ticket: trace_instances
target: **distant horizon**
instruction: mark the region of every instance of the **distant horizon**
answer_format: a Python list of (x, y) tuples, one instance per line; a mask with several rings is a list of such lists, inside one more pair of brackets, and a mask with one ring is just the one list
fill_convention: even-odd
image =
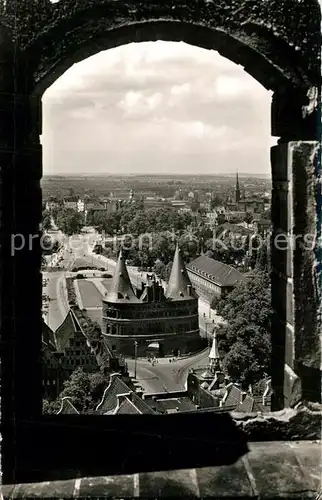
[(270, 149), (278, 140), (271, 136), (271, 106), (272, 92), (264, 88), (240, 66), (225, 58), (214, 50), (203, 49), (181, 42), (167, 42), (155, 41), (129, 44), (101, 52), (73, 65), (47, 89), (43, 96), (43, 126), (41, 140), (43, 151), (43, 168), (46, 175), (87, 175), (86, 171), (92, 168), (96, 172), (92, 176), (107, 175), (150, 175), (151, 169), (155, 174), (212, 175), (214, 170), (226, 170), (222, 175), (238, 170), (240, 174), (250, 172), (265, 176), (270, 176)]
[[(192, 173), (182, 173), (178, 174), (168, 173), (137, 173), (133, 174), (129, 173), (105, 173), (99, 172), (95, 173), (91, 172), (85, 173), (66, 172), (64, 173), (44, 173), (42, 178), (47, 177), (170, 177), (174, 178), (187, 177), (227, 177), (236, 176), (236, 172), (222, 172), (214, 174), (202, 173), (190, 174)], [(272, 174), (264, 173), (252, 173), (238, 172), (238, 177), (261, 177), (270, 178)]]

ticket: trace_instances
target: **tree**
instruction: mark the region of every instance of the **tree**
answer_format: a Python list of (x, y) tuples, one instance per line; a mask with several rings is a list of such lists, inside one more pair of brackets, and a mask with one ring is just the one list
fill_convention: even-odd
[(65, 208), (58, 212), (56, 218), (56, 223), (60, 230), (64, 233), (70, 236), (74, 234), (80, 233), (81, 230), (84, 224), (84, 218), (81, 213), (69, 208)]
[(268, 251), (267, 246), (266, 244), (262, 244), (258, 250), (257, 252), (256, 259), (256, 263), (255, 267), (260, 271), (269, 272), (270, 268), (270, 265)]
[(99, 403), (108, 384), (109, 379), (99, 372), (90, 374), (85, 372), (80, 367), (73, 372), (68, 380), (64, 382), (64, 388), (59, 397), (59, 400), (66, 396), (70, 397), (72, 403), (80, 413), (90, 413), (94, 412), (96, 407)]
[(42, 408), (42, 413), (45, 414), (57, 414), (60, 409), (61, 405), (61, 401), (58, 399), (54, 401), (50, 401), (46, 399), (43, 399)]
[(258, 271), (247, 274), (245, 277), (227, 297), (219, 302), (217, 306), (217, 312), (226, 321), (226, 325), (220, 327), (218, 331), (218, 342), (219, 348), (224, 354), (224, 365), (228, 374), (235, 381), (242, 383), (243, 387), (247, 388), (249, 384), (259, 381), (269, 370), (271, 347), (270, 334), (271, 318), (272, 312), (270, 282), (267, 273)]
[(48, 231), (52, 229), (52, 218), (50, 213), (48, 210), (44, 210), (42, 214), (42, 226), (44, 230)]

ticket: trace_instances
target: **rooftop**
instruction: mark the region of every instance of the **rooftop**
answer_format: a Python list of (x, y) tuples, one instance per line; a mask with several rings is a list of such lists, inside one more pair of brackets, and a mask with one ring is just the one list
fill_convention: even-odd
[(105, 299), (107, 302), (118, 303), (139, 302), (139, 300), (136, 296), (133, 289), (128, 273), (124, 257), (121, 250), (120, 252), (116, 267), (111, 284), (109, 288), (108, 293)]
[(202, 255), (196, 259), (188, 264), (187, 269), (193, 271), (197, 272), (205, 277), (213, 280), (217, 283), (222, 286), (232, 286), (236, 284), (243, 279), (243, 274), (238, 271), (232, 267), (219, 261), (213, 259), (205, 256), (206, 255)]
[(105, 414), (113, 411), (117, 408), (118, 400), (118, 395), (123, 394), (127, 394), (131, 392), (131, 389), (125, 384), (121, 378), (120, 374), (115, 373), (110, 376), (110, 382), (108, 386), (105, 390), (101, 401), (97, 407), (96, 412), (100, 414)]
[(181, 252), (178, 246), (176, 248), (175, 254), (166, 292), (166, 298), (178, 300), (190, 300), (198, 297), (192, 287)]
[(60, 352), (64, 351), (68, 347), (69, 339), (74, 336), (75, 332), (79, 332), (82, 331), (78, 321), (75, 315), (71, 309), (70, 309), (62, 323), (55, 332), (55, 337), (57, 349)]
[(61, 407), (57, 414), (79, 414), (78, 410), (77, 410), (71, 402), (70, 399), (70, 397), (63, 397), (62, 400)]

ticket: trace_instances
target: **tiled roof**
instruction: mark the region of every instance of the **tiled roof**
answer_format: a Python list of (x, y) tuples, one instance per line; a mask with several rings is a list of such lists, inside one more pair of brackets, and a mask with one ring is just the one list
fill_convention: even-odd
[(80, 326), (74, 314), (71, 309), (66, 316), (62, 323), (55, 332), (55, 337), (57, 349), (59, 352), (64, 351), (68, 347), (69, 339), (74, 336), (75, 332), (81, 331)]
[(115, 412), (115, 414), (142, 414), (142, 413), (131, 401), (131, 400), (126, 397), (122, 402)]
[(187, 269), (193, 271), (198, 272), (205, 277), (213, 280), (220, 285), (225, 286), (232, 286), (234, 285), (243, 279), (243, 275), (238, 271), (232, 267), (219, 261), (213, 259), (202, 255), (196, 259), (188, 264)]
[(61, 403), (61, 407), (57, 414), (79, 414), (78, 410), (77, 410), (71, 402), (69, 397), (63, 397)]
[(142, 414), (155, 414), (156, 412), (141, 398), (134, 392), (131, 392), (131, 394), (130, 398), (132, 402)]
[(102, 414), (115, 410), (117, 406), (118, 401), (117, 396), (121, 394), (127, 394), (131, 392), (131, 389), (124, 383), (119, 374), (111, 374), (109, 386), (105, 390), (102, 399), (99, 405), (97, 406), (96, 411), (97, 413)]
[[(193, 298), (197, 298), (197, 295), (192, 287), (190, 279), (187, 272), (185, 264), (180, 251), (179, 247), (177, 245), (176, 249), (173, 262), (171, 271), (165, 296), (168, 298), (178, 300), (190, 300)], [(190, 293), (188, 292), (190, 287)]]
[(115, 303), (122, 303), (139, 302), (139, 300), (135, 294), (130, 280), (122, 251), (120, 252), (115, 270), (112, 281), (109, 287), (107, 295), (104, 300), (108, 302)]
[(48, 325), (47, 325), (44, 320), (42, 323), (42, 339), (44, 343), (48, 345), (53, 345), (51, 346), (56, 347), (55, 339), (55, 335), (54, 333)]
[(254, 411), (254, 406), (255, 402), (253, 398), (249, 395), (247, 394), (244, 399), (242, 403), (238, 404), (235, 411), (250, 413)]
[(240, 404), (241, 400), (241, 396), (242, 392), (239, 388), (234, 385), (233, 385), (228, 389), (229, 391), (228, 395), (224, 403), (225, 406), (233, 406), (237, 407)]
[(164, 399), (160, 399), (156, 401), (160, 404), (160, 408), (164, 411), (176, 409), (180, 412), (181, 411), (185, 411), (194, 410), (197, 408), (196, 407), (188, 397), (177, 397), (179, 398)]

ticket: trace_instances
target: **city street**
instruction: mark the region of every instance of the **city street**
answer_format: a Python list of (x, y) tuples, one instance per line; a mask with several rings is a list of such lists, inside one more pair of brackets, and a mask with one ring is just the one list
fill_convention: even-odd
[[(64, 277), (68, 276), (76, 261), (78, 266), (90, 266), (103, 267), (112, 274), (116, 266), (116, 261), (92, 253), (92, 245), (87, 245), (87, 236), (80, 235), (73, 240), (72, 253), (66, 248), (61, 251), (62, 260), (56, 264), (62, 267), (62, 271), (44, 272), (43, 277), (48, 279), (48, 283), (43, 292), (50, 296), (48, 314), (45, 320), (54, 331), (60, 325), (68, 311), (68, 306), (66, 294), (62, 285)], [(206, 367), (208, 362), (209, 348), (192, 356), (181, 358), (176, 361), (169, 362), (169, 358), (161, 358), (154, 366), (146, 359), (136, 359), (136, 376), (137, 384), (147, 393), (171, 392), (185, 390), (185, 384), (189, 369), (195, 367)], [(90, 278), (86, 280), (77, 280), (77, 285), (81, 298), (82, 306), (93, 320), (100, 323), (101, 313), (102, 287), (96, 286), (95, 282), (101, 278)], [(199, 320), (201, 335), (207, 334), (211, 338), (212, 320), (201, 313)], [(137, 286), (141, 279), (141, 274), (134, 268), (129, 266), (129, 275), (133, 285)], [(135, 369), (135, 359), (127, 359), (129, 371), (134, 377)], [(107, 288), (112, 279), (102, 279), (102, 283)], [(146, 273), (142, 273), (144, 279)]]
[[(184, 391), (189, 369), (200, 367), (206, 367), (208, 363), (209, 350), (208, 348), (190, 357), (181, 358), (176, 361), (169, 362), (169, 358), (160, 358), (154, 366), (146, 359), (137, 359), (137, 374), (136, 378), (138, 385), (143, 389), (145, 393), (171, 392), (178, 391)], [(135, 359), (126, 359), (130, 373), (133, 377), (135, 369)]]

